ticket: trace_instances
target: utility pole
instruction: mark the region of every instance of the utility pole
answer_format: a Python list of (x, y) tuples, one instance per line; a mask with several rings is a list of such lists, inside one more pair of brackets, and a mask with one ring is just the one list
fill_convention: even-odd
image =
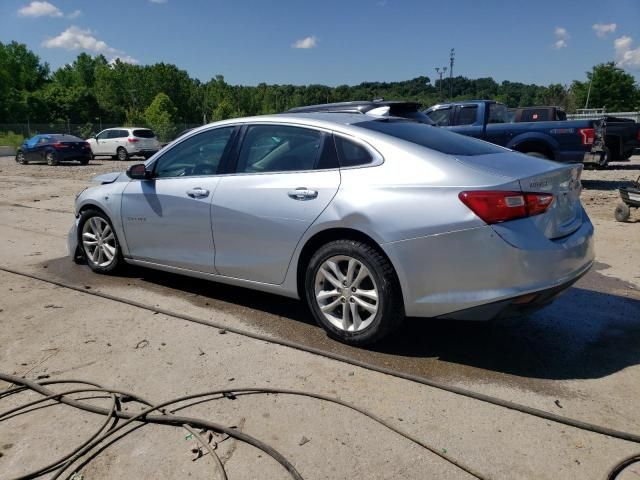
[(455, 50), (453, 47), (450, 51), (450, 67), (449, 71), (450, 77), (449, 76), (450, 81), (449, 84), (449, 94), (450, 100), (453, 100), (453, 82), (452, 84), (453, 69), (455, 58)]
[(443, 75), (446, 74), (447, 68), (446, 66), (442, 67), (435, 67), (435, 70), (439, 76), (439, 100), (442, 100), (442, 91)]
[(591, 77), (589, 85), (587, 98), (586, 100), (585, 107), (583, 108), (587, 109), (588, 107), (591, 89), (594, 75), (595, 75), (595, 67), (592, 71)]

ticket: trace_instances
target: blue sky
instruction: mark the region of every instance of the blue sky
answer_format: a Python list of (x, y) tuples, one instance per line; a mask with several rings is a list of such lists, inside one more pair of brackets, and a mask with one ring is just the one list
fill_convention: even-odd
[(436, 78), (434, 67), (447, 65), (450, 47), (456, 50), (454, 73), (472, 78), (491, 76), (498, 81), (507, 80), (542, 84), (569, 83), (574, 79), (584, 79), (586, 70), (598, 63), (614, 60), (640, 80), (640, 0), (519, 1), (346, 0), (208, 0), (54, 0), (35, 2), (28, 0), (2, 0), (0, 7), (0, 42), (15, 40), (24, 43), (54, 68), (72, 61), (80, 51), (142, 63), (168, 62), (188, 71), (190, 75), (205, 81), (221, 73), (229, 83), (252, 85), (262, 82), (302, 84), (317, 83), (332, 85), (359, 83), (363, 81), (397, 81), (424, 75)]

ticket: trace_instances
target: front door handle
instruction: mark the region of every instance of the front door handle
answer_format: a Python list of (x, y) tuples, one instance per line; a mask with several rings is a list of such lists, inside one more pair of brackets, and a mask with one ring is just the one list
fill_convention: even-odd
[(205, 198), (210, 194), (209, 190), (204, 189), (200, 187), (198, 187), (191, 189), (187, 190), (186, 194), (190, 197), (193, 198)]
[(288, 194), (289, 197), (296, 200), (308, 200), (316, 198), (318, 196), (318, 192), (314, 190), (309, 189), (305, 187), (299, 187), (294, 190), (289, 191)]

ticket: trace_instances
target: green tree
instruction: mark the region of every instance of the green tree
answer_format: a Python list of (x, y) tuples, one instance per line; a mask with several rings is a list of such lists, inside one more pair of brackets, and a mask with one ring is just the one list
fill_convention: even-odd
[[(587, 94), (589, 97), (589, 108), (605, 108), (609, 111), (626, 111), (638, 109), (640, 100), (638, 87), (635, 83), (634, 77), (615, 65), (613, 62), (596, 65), (591, 72), (587, 72), (587, 82), (574, 81), (571, 86), (578, 109), (586, 105)], [(589, 83), (591, 83), (591, 91), (589, 95)]]
[(171, 100), (165, 93), (162, 92), (157, 94), (154, 99), (146, 110), (144, 115), (148, 125), (153, 129), (160, 140), (164, 142), (172, 140), (176, 132), (175, 119), (176, 109)]

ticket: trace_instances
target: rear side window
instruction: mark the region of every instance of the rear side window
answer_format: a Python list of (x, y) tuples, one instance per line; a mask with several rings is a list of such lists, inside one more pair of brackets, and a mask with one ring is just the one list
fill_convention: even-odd
[(373, 162), (373, 158), (370, 152), (360, 144), (351, 141), (339, 136), (335, 136), (335, 143), (337, 148), (339, 161), (342, 168), (366, 165)]
[(508, 123), (508, 111), (505, 105), (494, 103), (492, 104), (489, 104), (489, 115), (487, 123)]
[(139, 129), (137, 130), (133, 130), (133, 136), (141, 138), (153, 138), (156, 136), (155, 135), (153, 131), (148, 129)]
[(374, 120), (355, 124), (355, 126), (378, 132), (428, 148), (445, 154), (467, 156), (501, 153), (507, 152), (508, 150), (479, 140), (454, 133), (447, 130), (413, 122), (401, 121)]
[(475, 123), (477, 118), (477, 106), (462, 106), (459, 108), (457, 125), (471, 125)]
[(242, 173), (284, 172), (289, 171), (306, 171), (313, 170), (319, 155), (323, 136), (321, 132), (305, 128), (277, 125), (255, 125), (249, 127), (242, 142), (236, 172)]

